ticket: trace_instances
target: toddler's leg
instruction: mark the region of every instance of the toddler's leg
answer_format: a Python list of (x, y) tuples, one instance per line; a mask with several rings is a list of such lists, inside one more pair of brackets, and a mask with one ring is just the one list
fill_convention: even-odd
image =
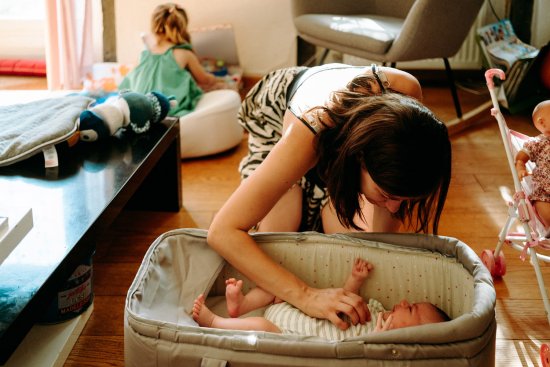
[(273, 303), (275, 298), (274, 296), (261, 288), (256, 287), (251, 290), (244, 296), (242, 292), (242, 287), (243, 283), (242, 280), (238, 280), (231, 278), (226, 281), (226, 298), (228, 314), (232, 317), (238, 317), (249, 312)]
[(353, 264), (352, 271), (345, 284), (343, 288), (348, 291), (358, 294), (361, 286), (368, 275), (369, 271), (373, 269), (373, 265), (361, 258), (357, 258)]
[(281, 332), (279, 328), (269, 321), (262, 317), (249, 317), (241, 319), (239, 318), (227, 318), (221, 317), (213, 313), (204, 303), (205, 299), (204, 295), (202, 293), (194, 302), (192, 313), (194, 319), (201, 327), (209, 327), (222, 329), (245, 330), (265, 331), (279, 333)]

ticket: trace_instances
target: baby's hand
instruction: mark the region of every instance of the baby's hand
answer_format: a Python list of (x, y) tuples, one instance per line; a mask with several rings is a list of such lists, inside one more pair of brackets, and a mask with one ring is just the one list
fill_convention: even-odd
[(393, 315), (389, 315), (388, 319), (384, 322), (383, 317), (383, 312), (379, 312), (378, 315), (376, 325), (373, 331), (373, 332), (377, 332), (386, 331), (391, 329), (391, 323), (393, 319)]
[(357, 278), (361, 279), (365, 279), (368, 275), (369, 271), (373, 269), (373, 265), (365, 260), (361, 258), (357, 258), (354, 263), (352, 270), (352, 275)]

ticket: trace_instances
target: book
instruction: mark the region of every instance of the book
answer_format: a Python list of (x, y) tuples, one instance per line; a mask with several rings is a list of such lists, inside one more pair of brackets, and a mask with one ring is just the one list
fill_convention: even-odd
[(516, 113), (534, 106), (533, 104), (547, 93), (538, 93), (533, 75), (538, 73), (537, 61), (541, 55), (541, 50), (520, 40), (515, 33), (512, 24), (507, 18), (498, 22), (481, 27), (477, 31), (478, 42), (482, 52), (484, 66), (488, 68), (499, 68), (505, 72), (507, 78), (503, 81), (495, 80), (495, 85), (500, 86), (497, 96), (500, 104), (512, 113)]
[(533, 60), (537, 55), (539, 51), (536, 47), (530, 45), (523, 42), (516, 36), (511, 23), (507, 18), (498, 22), (481, 27), (477, 31), (478, 38), (487, 66), (491, 68), (501, 68), (506, 74), (517, 60)]

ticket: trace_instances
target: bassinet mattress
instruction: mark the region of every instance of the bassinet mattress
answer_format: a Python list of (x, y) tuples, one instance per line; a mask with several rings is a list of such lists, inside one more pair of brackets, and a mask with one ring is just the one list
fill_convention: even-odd
[[(201, 293), (208, 294), (208, 301), (223, 300), (226, 278), (237, 277), (245, 280), (245, 291), (254, 285), (228, 264), (206, 244), (206, 231), (197, 229), (180, 229), (164, 233), (151, 245), (127, 294), (125, 309), (125, 366), (332, 366), (494, 366), (496, 329), (495, 312), (496, 295), (491, 276), (473, 250), (458, 240), (448, 237), (408, 234), (370, 234), (366, 233), (329, 235), (314, 233), (262, 233), (253, 235), (260, 246), (278, 262), (315, 287), (338, 287), (343, 284), (355, 258), (361, 256), (374, 264), (375, 268), (361, 289), (362, 297), (379, 299), (386, 308), (405, 298), (412, 302), (431, 301), (449, 314), (453, 320), (445, 323), (423, 325), (337, 341), (308, 336), (286, 335), (264, 332), (227, 330), (199, 327), (191, 317), (193, 300)], [(219, 309), (210, 304), (218, 313), (224, 308), (223, 301)]]

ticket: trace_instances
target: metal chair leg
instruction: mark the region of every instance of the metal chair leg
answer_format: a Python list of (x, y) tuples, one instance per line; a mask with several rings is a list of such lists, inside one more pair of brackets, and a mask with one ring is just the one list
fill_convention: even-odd
[(454, 78), (450, 64), (447, 58), (443, 58), (445, 66), (446, 72), (454, 103), (456, 112), (458, 118), (462, 118), (462, 113), (460, 104), (456, 88), (456, 84), (455, 83)]

